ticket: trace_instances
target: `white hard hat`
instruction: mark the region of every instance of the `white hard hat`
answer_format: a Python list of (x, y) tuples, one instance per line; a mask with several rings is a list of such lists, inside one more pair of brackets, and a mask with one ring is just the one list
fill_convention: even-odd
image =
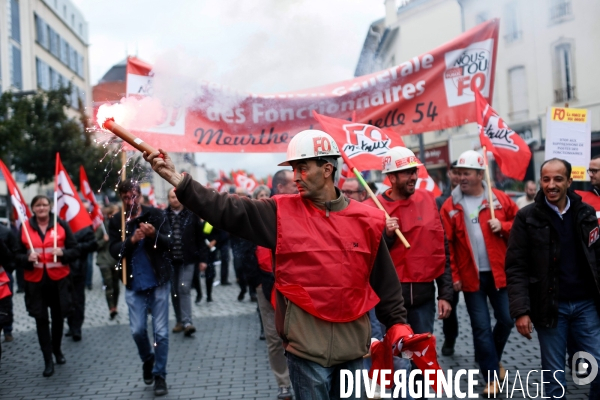
[(456, 165), (454, 168), (463, 168), (468, 169), (483, 170), (485, 169), (483, 156), (479, 153), (473, 150), (469, 150), (464, 152), (460, 155)]
[(306, 159), (325, 157), (329, 158), (329, 157), (337, 159), (341, 156), (337, 144), (331, 136), (325, 132), (318, 130), (304, 130), (295, 135), (290, 142), (287, 149), (287, 160), (277, 165), (282, 166), (289, 166), (291, 161)]
[(422, 165), (418, 160), (413, 152), (407, 148), (399, 146), (397, 146), (390, 149), (383, 158), (383, 168), (382, 172), (385, 174), (389, 173), (413, 168), (418, 167)]

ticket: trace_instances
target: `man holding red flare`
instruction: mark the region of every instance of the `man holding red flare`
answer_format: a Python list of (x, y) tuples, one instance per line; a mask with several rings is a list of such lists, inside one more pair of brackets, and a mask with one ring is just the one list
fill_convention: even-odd
[(143, 154), (159, 175), (176, 187), (176, 194), (181, 203), (218, 228), (234, 232), (239, 236), (275, 251), (276, 325), (287, 352), (290, 376), (296, 396), (299, 400), (339, 398), (339, 376), (342, 369), (354, 371), (362, 368), (362, 357), (369, 351), (370, 325), (367, 313), (375, 305), (377, 317), (387, 328), (386, 342), (395, 343), (413, 333), (407, 325), (401, 286), (385, 243), (381, 240), (385, 225), (384, 212), (346, 199), (334, 184), (337, 161), (340, 156), (337, 144), (327, 133), (316, 130), (306, 130), (296, 135), (289, 144), (286, 161), (279, 165), (291, 166), (299, 194), (276, 196), (270, 199), (254, 200), (218, 192), (204, 187), (189, 176), (177, 173), (169, 156), (163, 151)]

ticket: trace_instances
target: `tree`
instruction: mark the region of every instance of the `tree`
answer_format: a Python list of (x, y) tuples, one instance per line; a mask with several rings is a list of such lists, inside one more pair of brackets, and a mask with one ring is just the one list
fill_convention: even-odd
[(89, 123), (81, 101), (79, 109), (79, 120), (67, 117), (66, 110), (70, 106), (71, 85), (59, 89), (22, 96), (17, 96), (5, 92), (0, 99), (0, 156), (5, 157), (10, 153), (12, 163), (17, 170), (34, 176), (26, 182), (26, 186), (35, 183), (47, 184), (53, 181), (55, 170), (55, 156), (58, 151), (64, 166), (71, 176), (74, 183), (79, 184), (79, 166), (84, 165), (93, 190), (112, 189), (119, 179), (117, 172), (121, 166), (120, 159), (109, 154), (104, 157), (111, 149), (106, 149), (94, 143), (94, 133), (88, 129)]

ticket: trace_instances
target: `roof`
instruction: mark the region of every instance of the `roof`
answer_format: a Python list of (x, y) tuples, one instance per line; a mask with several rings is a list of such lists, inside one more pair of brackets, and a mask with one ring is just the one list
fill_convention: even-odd
[(126, 73), (127, 59), (125, 59), (120, 62), (112, 66), (108, 71), (101, 79), (98, 83), (113, 82), (125, 82), (126, 78)]

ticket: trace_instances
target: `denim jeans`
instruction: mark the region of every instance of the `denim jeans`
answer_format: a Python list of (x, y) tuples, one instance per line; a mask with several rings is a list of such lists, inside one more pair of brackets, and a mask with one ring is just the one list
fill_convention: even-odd
[(407, 311), (407, 322), (411, 327), (415, 334), (424, 333), (433, 333), (435, 317), (436, 315), (436, 306), (435, 297), (432, 297), (421, 305), (415, 306), (410, 306), (406, 307)]
[(173, 266), (174, 274), (174, 284), (171, 290), (172, 302), (177, 322), (182, 324), (185, 326), (192, 323), (191, 293), (192, 281), (194, 273), (194, 269), (197, 268), (197, 264), (191, 263), (193, 264), (177, 264)]
[(452, 310), (449, 317), (443, 320), (443, 331), (445, 340), (455, 340), (458, 336), (459, 331), (458, 326), (457, 307), (459, 300), (459, 296), (460, 292), (454, 292), (453, 299), (451, 304)]
[[(481, 373), (486, 381), (489, 373), (492, 380), (494, 371), (499, 375), (499, 366), (504, 348), (511, 332), (514, 322), (509, 313), (508, 297), (506, 289), (496, 290), (492, 272), (480, 272), (480, 289), (476, 292), (464, 292), (464, 297), (471, 323), (476, 360), (479, 364)], [(488, 308), (488, 297), (492, 306), (496, 323), (492, 331), (490, 314)]]
[[(134, 340), (137, 346), (140, 357), (143, 362), (150, 360), (153, 355), (153, 348), (155, 361), (153, 371), (153, 375), (165, 378), (169, 344), (168, 339), (168, 313), (169, 303), (170, 281), (160, 286), (147, 290), (138, 292), (128, 289), (125, 296), (129, 311), (130, 329)], [(147, 324), (148, 311), (150, 309), (152, 316), (154, 339), (152, 344), (148, 337)]]
[[(553, 328), (548, 328), (536, 326), (540, 347), (543, 370), (560, 371), (556, 373), (556, 377), (566, 390), (565, 371), (565, 358), (567, 342), (567, 337), (572, 340), (575, 352), (582, 351), (589, 353), (600, 363), (600, 318), (593, 300), (559, 302), (557, 327)], [(557, 381), (548, 373), (549, 377), (545, 380), (544, 391), (544, 396), (562, 398), (563, 390)], [(596, 377), (591, 383), (589, 399), (600, 399), (600, 377)]]
[[(316, 363), (296, 356), (287, 352), (287, 358), (289, 373), (296, 400), (317, 400), (340, 399), (340, 370), (349, 370), (354, 375), (356, 370), (363, 370), (363, 362), (362, 358), (346, 362), (330, 367), (324, 367)], [(360, 399), (366, 399), (364, 388), (361, 378), (361, 393), (362, 397), (358, 397)], [(356, 397), (349, 397), (352, 399), (356, 399)]]

